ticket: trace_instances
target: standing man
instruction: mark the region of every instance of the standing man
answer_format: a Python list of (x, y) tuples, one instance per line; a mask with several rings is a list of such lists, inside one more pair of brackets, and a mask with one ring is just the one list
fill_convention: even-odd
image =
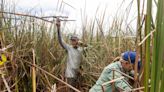
[[(77, 79), (78, 75), (77, 76), (78, 72), (82, 58), (82, 54), (83, 48), (79, 46), (78, 42), (79, 40), (79, 39), (76, 35), (72, 35), (70, 38), (71, 45), (65, 43), (62, 38), (60, 27), (61, 26), (60, 19), (57, 18), (56, 24), (57, 28), (58, 38), (60, 45), (66, 50), (68, 55), (67, 57), (66, 68), (65, 72), (65, 76), (67, 80), (68, 84), (72, 85), (74, 88), (77, 84), (76, 79)], [(75, 92), (71, 89), (69, 89), (69, 92)]]
[[(89, 92), (103, 92), (102, 85), (103, 83), (113, 80), (113, 73), (112, 69), (114, 69), (118, 71), (126, 73), (130, 73), (130, 71), (134, 69), (134, 65), (136, 56), (136, 52), (128, 51), (126, 53), (125, 51), (122, 55), (122, 57), (119, 61), (112, 63), (105, 67), (102, 73), (96, 83), (90, 90)], [(111, 84), (104, 85), (104, 92), (115, 92), (126, 91), (128, 92), (132, 88), (125, 78), (123, 79), (122, 79), (115, 81), (114, 86), (115, 87), (111, 86), (113, 85)], [(114, 74), (114, 78), (116, 79), (122, 77), (123, 77), (123, 75), (115, 71)], [(138, 68), (140, 67), (139, 65)], [(113, 87), (113, 89), (111, 88)]]

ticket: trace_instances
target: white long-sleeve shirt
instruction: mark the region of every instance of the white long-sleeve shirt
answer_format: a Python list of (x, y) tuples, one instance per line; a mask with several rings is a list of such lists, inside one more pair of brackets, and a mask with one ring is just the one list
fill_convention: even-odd
[(66, 61), (67, 65), (66, 63), (65, 77), (69, 78), (73, 78), (77, 77), (77, 72), (80, 66), (80, 64), (82, 60), (82, 54), (83, 48), (81, 47), (76, 48), (78, 49), (73, 48), (71, 45), (66, 44), (63, 40), (61, 36), (60, 30), (58, 30), (58, 37), (60, 45), (65, 49), (66, 49), (68, 54), (67, 59), (67, 63)]

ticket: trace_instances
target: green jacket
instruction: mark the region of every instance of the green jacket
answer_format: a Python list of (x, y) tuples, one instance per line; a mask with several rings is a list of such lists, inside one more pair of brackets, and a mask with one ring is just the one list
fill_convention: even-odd
[[(120, 71), (123, 72), (124, 72), (122, 68), (122, 66), (120, 62), (118, 61), (119, 62), (115, 62), (111, 64), (110, 64), (106, 67), (104, 69), (102, 73), (96, 83), (89, 91), (90, 92), (103, 92), (102, 90), (102, 86), (100, 86), (104, 83), (109, 81), (113, 79), (113, 73), (111, 69), (115, 69)], [(125, 91), (131, 90), (131, 88), (132, 88), (126, 80), (127, 79), (123, 79), (116, 81), (114, 84), (114, 92), (119, 92), (118, 89), (121, 89)], [(104, 88), (105, 92), (112, 92), (112, 85), (110, 84), (108, 84), (104, 86)], [(114, 78), (116, 79), (122, 77), (122, 75), (120, 73), (116, 72), (114, 72)]]

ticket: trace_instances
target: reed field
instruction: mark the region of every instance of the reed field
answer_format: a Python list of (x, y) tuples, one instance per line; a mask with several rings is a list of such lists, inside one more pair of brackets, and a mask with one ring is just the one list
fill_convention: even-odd
[[(90, 20), (86, 20), (85, 16), (81, 15), (83, 23), (82, 26), (82, 34), (80, 40), (88, 45), (88, 49), (83, 53), (83, 58), (80, 70), (78, 71), (80, 72), (78, 82), (78, 88), (77, 92), (87, 92), (93, 86), (100, 75), (104, 67), (113, 62), (114, 62), (115, 58), (120, 56), (121, 53), (128, 50), (136, 51), (137, 55), (141, 57), (142, 65), (141, 69), (139, 72), (139, 76), (136, 75), (137, 69), (137, 63), (135, 63), (134, 89), (142, 89), (138, 91), (133, 90), (133, 92), (164, 92), (164, 37), (161, 35), (164, 35), (164, 0), (134, 0), (134, 2), (137, 2), (137, 14), (136, 29), (132, 29), (129, 25), (123, 25), (124, 17), (122, 19), (115, 17), (108, 27), (104, 27), (105, 22), (104, 13), (107, 17), (107, 12), (105, 9), (101, 15), (95, 15), (96, 17)], [(67, 92), (67, 87), (71, 87), (65, 82), (64, 76), (64, 72), (66, 64), (66, 59), (67, 55), (65, 50), (61, 47), (58, 41), (57, 35), (57, 31), (55, 23), (56, 16), (53, 16), (53, 20), (48, 20), (43, 16), (39, 16), (32, 14), (29, 12), (16, 12), (15, 8), (16, 4), (11, 6), (6, 3), (5, 4), (5, 0), (1, 0), (0, 17), (0, 38), (1, 48), (11, 46), (2, 53), (6, 53), (9, 57), (9, 60), (0, 66), (0, 92)], [(69, 35), (63, 31), (67, 31), (64, 24), (68, 21), (62, 21), (62, 27), (66, 30), (62, 30), (62, 36), (67, 43), (69, 43)], [(138, 61), (139, 57), (135, 59)], [(68, 19), (60, 17), (62, 19)]]

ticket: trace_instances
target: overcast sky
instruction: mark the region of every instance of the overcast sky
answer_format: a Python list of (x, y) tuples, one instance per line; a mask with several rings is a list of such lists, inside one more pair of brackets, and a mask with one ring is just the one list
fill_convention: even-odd
[[(116, 16), (116, 12), (118, 12), (118, 18), (122, 18), (123, 14), (126, 14), (124, 15), (128, 17), (126, 18), (125, 18), (127, 23), (131, 23), (129, 24), (133, 27), (134, 31), (136, 26), (136, 21), (135, 19), (137, 15), (137, 6), (136, 4), (137, 0), (11, 0), (7, 0), (8, 4), (12, 4), (14, 3), (18, 12), (23, 12), (27, 11), (32, 12), (41, 12), (46, 15), (64, 15), (69, 16), (69, 19), (74, 19), (77, 21), (75, 22), (68, 23), (73, 27), (70, 28), (74, 28), (78, 30), (81, 29), (81, 23), (82, 25), (81, 16), (82, 16), (83, 20), (86, 15), (88, 19), (92, 19), (95, 18), (96, 12), (97, 8), (98, 9), (98, 13), (96, 17), (99, 18), (99, 14), (100, 16), (102, 15), (104, 10), (106, 9), (105, 23), (106, 22), (110, 24)], [(130, 12), (127, 11), (129, 10)], [(125, 15), (128, 14), (130, 15)], [(131, 2), (133, 1), (133, 3)], [(99, 6), (99, 10), (98, 8)], [(118, 10), (119, 8), (119, 12)], [(133, 21), (131, 20), (135, 20)], [(128, 8), (129, 7), (131, 8)]]

